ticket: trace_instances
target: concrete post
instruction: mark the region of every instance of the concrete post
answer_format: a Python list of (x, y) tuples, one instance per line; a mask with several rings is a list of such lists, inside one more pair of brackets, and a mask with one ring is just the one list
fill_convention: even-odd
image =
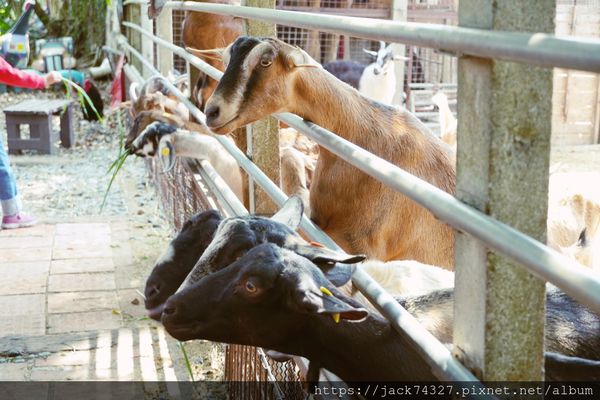
[[(463, 201), (545, 243), (548, 190), (548, 173), (551, 129), (552, 69), (462, 56), (459, 61), (457, 185), (456, 196)], [(544, 319), (545, 295), (544, 284), (519, 266), (481, 246), (476, 240), (463, 234), (456, 234), (456, 274), (454, 344), (454, 354), (481, 379), (488, 381), (504, 380), (543, 381)], [(506, 0), (461, 0), (459, 10), (459, 26), (506, 31), (554, 32), (555, 1), (517, 2)]]
[[(396, 76), (396, 91), (393, 100), (393, 104), (401, 105), (403, 96), (404, 88), (405, 61), (397, 61), (394, 63), (395, 69), (394, 69)], [(408, 14), (408, 0), (392, 0), (392, 12), (391, 19), (395, 21), (406, 22)], [(406, 48), (404, 44), (395, 43), (392, 48), (395, 55), (404, 56), (406, 52)]]
[[(247, 130), (248, 134), (247, 147), (248, 154), (256, 165), (273, 181), (279, 185), (280, 178), (279, 141), (278, 122), (274, 117), (269, 117), (252, 124)], [(263, 190), (250, 179), (249, 188), (250, 196), (250, 212), (262, 215), (270, 215), (277, 211), (277, 207)], [(246, 20), (246, 34), (252, 36), (267, 36), (276, 37), (276, 28), (274, 24), (250, 20)], [(271, 8), (275, 9), (275, 0), (243, 0), (242, 5), (253, 7)]]
[[(157, 28), (157, 36), (169, 42), (173, 43), (172, 16), (172, 11), (169, 7), (162, 10), (156, 20)], [(157, 68), (162, 75), (167, 75), (167, 73), (173, 69), (173, 52), (163, 46), (157, 46), (157, 53), (158, 63)]]

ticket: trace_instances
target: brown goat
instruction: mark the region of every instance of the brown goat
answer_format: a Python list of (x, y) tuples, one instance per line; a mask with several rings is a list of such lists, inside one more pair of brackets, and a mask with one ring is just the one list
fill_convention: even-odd
[[(273, 113), (291, 112), (324, 127), (449, 193), (454, 192), (455, 174), (450, 150), (408, 111), (385, 105), (368, 99), (324, 70), (308, 54), (277, 39), (241, 37), (225, 50), (222, 58), (227, 66), (224, 76), (206, 105), (207, 124), (215, 133), (224, 134)], [(451, 269), (453, 265), (453, 230), (436, 219), (432, 213), (343, 161), (322, 147), (310, 191), (311, 218), (349, 253), (365, 253), (371, 258), (383, 260), (410, 259)]]
[[(243, 31), (243, 22), (240, 18), (200, 12), (186, 12), (183, 27), (182, 39), (185, 46), (196, 49), (203, 50), (222, 48), (234, 41)], [(201, 110), (213, 92), (218, 82), (202, 73), (195, 72), (192, 81), (192, 98)], [(167, 0), (150, 0), (149, 14), (152, 18), (157, 17)], [(224, 67), (220, 59), (203, 55), (198, 55), (202, 60), (223, 72)], [(195, 0), (199, 2), (240, 5), (239, 0)]]

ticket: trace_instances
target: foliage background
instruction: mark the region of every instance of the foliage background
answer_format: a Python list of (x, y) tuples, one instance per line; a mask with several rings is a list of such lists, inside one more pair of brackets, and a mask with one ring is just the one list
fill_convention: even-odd
[[(37, 0), (35, 7), (35, 13), (39, 22), (31, 26), (30, 35), (32, 40), (42, 37), (52, 37), (69, 36), (73, 38), (75, 46), (75, 55), (78, 59), (78, 65), (89, 65), (95, 63), (105, 39), (105, 22), (108, 0)], [(0, 33), (5, 33), (21, 14), (25, 0), (0, 0)]]

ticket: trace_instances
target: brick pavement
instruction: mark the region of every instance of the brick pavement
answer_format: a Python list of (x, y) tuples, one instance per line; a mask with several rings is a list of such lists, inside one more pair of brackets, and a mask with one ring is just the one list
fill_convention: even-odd
[(187, 380), (187, 374), (179, 360), (181, 356), (174, 341), (164, 331), (160, 325), (146, 319), (142, 299), (136, 290), (143, 288), (143, 279), (133, 276), (130, 271), (133, 259), (127, 222), (110, 222), (106, 223), (75, 223), (37, 226), (23, 229), (0, 231), (0, 322), (0, 380), (27, 381), (83, 380)]

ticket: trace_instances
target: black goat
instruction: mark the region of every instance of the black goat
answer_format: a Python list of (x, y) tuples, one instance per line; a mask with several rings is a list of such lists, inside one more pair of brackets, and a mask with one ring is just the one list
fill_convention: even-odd
[(163, 306), (168, 297), (175, 293), (178, 288), (212, 240), (213, 236), (222, 217), (217, 210), (209, 210), (195, 215), (186, 221), (177, 235), (170, 243), (167, 249), (156, 263), (146, 282), (145, 293), (145, 306), (151, 318), (160, 320)]
[[(406, 337), (396, 333), (387, 320), (377, 315), (370, 314), (357, 302), (338, 291), (330, 282), (331, 276), (340, 283), (351, 278), (351, 266), (344, 264), (335, 264), (324, 270), (293, 252), (268, 243), (256, 246), (230, 265), (179, 291), (168, 300), (163, 311), (162, 321), (169, 334), (180, 340), (204, 339), (222, 342), (264, 347), (288, 354), (304, 356), (313, 364), (329, 369), (345, 381), (389, 381), (408, 380), (412, 381), (435, 380), (432, 370), (422, 359)], [(580, 379), (599, 380), (597, 373), (600, 366), (600, 317), (581, 306), (557, 290), (551, 289), (547, 296), (547, 346), (550, 351), (592, 360), (573, 359), (553, 353), (547, 356), (547, 377), (556, 379), (567, 375), (571, 364), (577, 367)], [(452, 313), (439, 311), (452, 308), (453, 290), (443, 290), (423, 296), (402, 300), (403, 304), (421, 321), (436, 317), (439, 332), (431, 332), (438, 336), (445, 336), (452, 324)], [(560, 336), (566, 325), (573, 327), (572, 335)], [(322, 256), (321, 261), (333, 262), (337, 260)]]

